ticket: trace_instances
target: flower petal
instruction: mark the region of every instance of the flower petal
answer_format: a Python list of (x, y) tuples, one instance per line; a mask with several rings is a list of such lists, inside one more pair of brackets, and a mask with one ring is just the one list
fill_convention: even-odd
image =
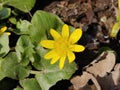
[(69, 63), (73, 62), (75, 59), (75, 54), (71, 51), (69, 51), (67, 52)]
[(7, 27), (5, 26), (0, 29), (0, 34), (4, 33), (7, 29)]
[(50, 63), (53, 64), (57, 62), (60, 57), (56, 54), (55, 57), (53, 57)]
[(80, 52), (84, 51), (85, 47), (81, 45), (74, 45), (76, 44), (70, 46), (70, 50), (76, 52)]
[(59, 67), (61, 69), (63, 69), (66, 57), (65, 55), (64, 57), (62, 57), (60, 58)]
[(54, 50), (53, 50), (49, 51), (49, 52), (45, 54), (44, 58), (46, 59), (50, 59), (54, 57), (56, 53)]
[(53, 49), (54, 47), (54, 41), (52, 40), (43, 40), (39, 43), (44, 47), (49, 49)]
[(69, 29), (68, 25), (65, 24), (62, 29), (62, 35), (63, 37), (67, 37), (68, 39), (69, 35)]
[(73, 45), (75, 43), (81, 38), (82, 34), (82, 30), (81, 29), (78, 29), (74, 30), (70, 36), (69, 40)]
[(55, 40), (61, 37), (61, 36), (56, 30), (52, 29), (51, 28), (50, 33)]

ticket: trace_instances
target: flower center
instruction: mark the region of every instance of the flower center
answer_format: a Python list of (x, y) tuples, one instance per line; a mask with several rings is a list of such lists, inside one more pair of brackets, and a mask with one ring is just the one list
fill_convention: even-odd
[(55, 39), (55, 43), (54, 46), (55, 44), (55, 49), (56, 53), (60, 56), (66, 56), (66, 54), (69, 48), (69, 43), (67, 39), (68, 38), (64, 38), (62, 37), (60, 38), (56, 40)]

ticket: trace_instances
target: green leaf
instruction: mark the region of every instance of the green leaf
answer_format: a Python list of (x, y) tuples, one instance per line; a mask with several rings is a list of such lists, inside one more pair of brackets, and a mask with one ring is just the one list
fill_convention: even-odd
[(0, 80), (2, 80), (5, 76), (3, 72), (1, 67), (2, 63), (3, 60), (5, 60), (0, 57)]
[(0, 11), (0, 20), (8, 18), (11, 14), (11, 9), (9, 8), (1, 8)]
[(6, 55), (9, 51), (9, 40), (8, 35), (4, 33), (5, 34), (0, 35), (0, 57), (2, 57)]
[(12, 24), (16, 24), (17, 22), (16, 18), (14, 17), (10, 17), (9, 20)]
[(16, 53), (10, 53), (1, 63), (1, 73), (0, 74), (3, 73), (5, 77), (7, 76), (13, 78), (13, 79), (16, 78), (16, 73), (15, 75), (16, 67), (17, 63), (18, 64), (16, 55), (14, 54)]
[(25, 66), (28, 65), (29, 61), (33, 61), (32, 62), (34, 61), (34, 56), (32, 55), (36, 52), (33, 50), (34, 46), (31, 41), (30, 37), (26, 35), (22, 35), (18, 40), (15, 48), (17, 55), (19, 58), (19, 62), (21, 62), (21, 64)]
[(34, 54), (34, 62), (32, 62), (32, 66), (33, 65), (35, 69), (40, 70), (41, 70), (42, 66), (41, 68), (41, 61), (40, 63), (41, 57), (37, 54), (38, 53)]
[(5, 60), (1, 60), (0, 65), (0, 80), (4, 78), (2, 77), (9, 77), (13, 79), (23, 79), (29, 75), (29, 68), (27, 67), (28, 68), (24, 67), (18, 63), (18, 58), (15, 52), (12, 52), (8, 54), (4, 59)]
[(35, 3), (35, 0), (0, 0), (0, 3), (3, 3), (5, 5), (9, 5), (14, 7), (24, 12), (29, 12), (33, 7)]
[(30, 71), (30, 67), (23, 67), (22, 65), (18, 65), (17, 67), (16, 65), (16, 70), (17, 76), (19, 79), (20, 80), (21, 80), (28, 76), (30, 72), (29, 69)]
[(26, 20), (19, 20), (21, 21), (17, 22), (17, 26), (18, 30), (16, 32), (19, 34), (29, 34), (30, 30), (30, 27), (31, 23)]
[(20, 87), (15, 87), (17, 88), (13, 89), (14, 90), (24, 90)]
[(41, 68), (41, 72), (36, 74), (36, 79), (41, 87), (42, 89), (43, 90), (49, 90), (50, 87), (54, 85), (57, 81), (64, 79), (69, 79), (76, 70), (77, 68), (76, 69), (76, 64), (74, 62), (70, 64), (67, 62), (66, 62), (64, 67), (61, 71), (59, 68), (59, 61), (56, 63), (52, 65), (51, 65), (49, 60), (46, 60), (43, 58), (46, 52), (46, 50), (42, 48), (41, 47), (39, 54), (40, 56), (41, 54), (41, 61), (40, 59), (41, 65), (40, 63)]
[(42, 90), (38, 83), (35, 79), (36, 78), (33, 78), (29, 79), (25, 79), (20, 81), (21, 86), (25, 89), (23, 90)]
[(30, 33), (30, 37), (31, 35), (32, 40), (38, 43), (40, 42), (40, 40), (50, 36), (49, 34), (49, 30), (52, 28), (56, 30), (61, 30), (61, 28), (63, 25), (64, 24), (56, 15), (52, 14), (42, 11), (38, 10), (40, 11), (38, 11), (34, 14), (32, 18), (31, 23), (32, 24), (29, 31)]
[[(43, 48), (39, 45), (36, 47), (36, 52), (39, 53), (37, 54), (41, 56), (40, 60), (38, 61), (36, 61), (36, 64), (35, 64), (38, 69), (39, 67), (40, 72), (34, 72), (32, 73), (37, 75), (35, 77), (40, 86), (41, 86), (42, 90), (49, 90), (49, 88), (55, 84), (57, 82), (63, 79), (70, 79), (70, 78), (76, 70), (77, 68), (76, 69), (76, 64), (74, 62), (70, 64), (66, 61), (68, 60), (66, 60), (64, 68), (61, 70), (59, 68), (59, 61), (56, 63), (51, 65), (50, 62), (50, 60), (45, 60), (44, 57), (45, 53), (49, 50), (47, 50)], [(38, 65), (37, 63), (38, 62)]]
[(44, 62), (42, 64), (45, 66), (42, 68), (45, 68), (41, 71), (44, 73), (40, 73), (36, 74), (36, 78), (38, 82), (42, 89), (43, 90), (49, 90), (50, 87), (54, 85), (57, 81), (59, 81), (63, 79), (69, 79), (75, 71), (76, 70), (75, 67), (75, 63), (69, 64), (65, 64), (65, 65), (64, 69), (60, 70), (58, 66), (58, 63), (54, 64), (55, 65), (50, 65), (50, 63), (47, 63), (49, 62), (45, 60), (41, 62)]

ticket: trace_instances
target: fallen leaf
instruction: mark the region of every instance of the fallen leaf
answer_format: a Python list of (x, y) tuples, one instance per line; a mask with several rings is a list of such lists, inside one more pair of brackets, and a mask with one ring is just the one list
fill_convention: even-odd
[[(97, 89), (97, 90), (101, 90), (101, 88), (97, 81), (96, 78), (91, 74), (87, 72), (83, 72), (83, 74), (81, 76), (77, 76), (71, 79), (71, 82), (73, 84), (74, 90), (90, 90), (91, 87), (87, 84), (88, 82), (91, 79), (96, 87)], [(93, 90), (92, 88), (91, 90)], [(87, 88), (87, 89), (86, 88)], [(89, 89), (88, 89), (89, 88)]]
[[(118, 82), (120, 84), (120, 82), (117, 81), (120, 79), (119, 77), (120, 75), (120, 66), (118, 66), (114, 69), (116, 70), (111, 74), (108, 75), (107, 73), (111, 73), (111, 71), (114, 67), (115, 63), (115, 54), (111, 51), (104, 51), (103, 53), (94, 60), (92, 61), (94, 62), (92, 62), (84, 68), (85, 70), (81, 76), (76, 76), (74, 77), (70, 80), (73, 85), (70, 90), (115, 90), (114, 87), (115, 89), (114, 84), (115, 81), (118, 86)], [(89, 85), (88, 82), (90, 80), (92, 80), (93, 84), (94, 85)], [(117, 69), (117, 73), (113, 73), (116, 72)], [(119, 69), (119, 74), (118, 72)]]
[(91, 73), (97, 77), (98, 76), (102, 77), (105, 76), (109, 71), (110, 73), (113, 68), (115, 64), (115, 56), (113, 52), (108, 52), (110, 51), (106, 52), (103, 52), (98, 58), (93, 61), (90, 65), (93, 65), (89, 67), (88, 68), (89, 65), (86, 67), (85, 68), (87, 72)]

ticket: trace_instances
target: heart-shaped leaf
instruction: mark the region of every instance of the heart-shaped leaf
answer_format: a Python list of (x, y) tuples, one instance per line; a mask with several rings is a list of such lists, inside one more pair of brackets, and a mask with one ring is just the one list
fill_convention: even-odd
[(33, 41), (36, 41), (38, 44), (40, 41), (40, 40), (50, 36), (49, 34), (49, 30), (52, 28), (54, 28), (56, 30), (61, 30), (61, 28), (63, 25), (64, 24), (56, 15), (52, 14), (42, 11), (37, 11), (33, 16), (31, 22), (32, 26), (31, 24), (30, 31), (29, 30), (30, 34), (30, 35)]

